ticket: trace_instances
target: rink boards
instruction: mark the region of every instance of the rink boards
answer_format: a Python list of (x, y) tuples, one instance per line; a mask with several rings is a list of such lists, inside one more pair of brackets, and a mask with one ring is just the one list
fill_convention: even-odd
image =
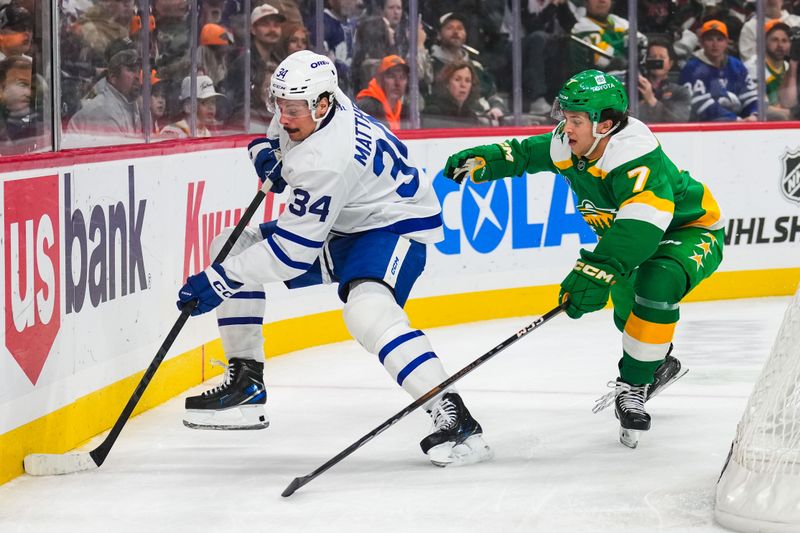
[[(234, 224), (255, 193), (258, 183), (240, 139), (88, 151), (0, 161), (3, 253), (0, 257), (4, 308), (3, 351), (0, 357), (0, 484), (22, 473), (21, 457), (30, 452), (64, 452), (111, 426), (176, 317), (175, 294), (183, 279), (209, 265), (207, 243), (224, 227)], [(561, 177), (545, 173), (461, 188), (440, 175), (447, 155), (465, 147), (503, 140), (506, 136), (409, 138), (410, 155), (427, 170), (444, 211), (445, 239), (430, 248), (426, 271), (415, 288), (407, 308), (417, 328), (545, 312), (555, 304), (557, 286), (582, 246), (592, 246), (597, 240), (576, 211), (566, 183)], [(658, 137), (673, 160), (709, 186), (728, 220), (729, 236), (721, 271), (688, 297), (694, 300), (791, 294), (800, 279), (800, 132), (771, 126), (748, 130), (664, 131)], [(329, 286), (291, 291), (274, 284), (267, 287), (266, 353), (273, 355), (348, 338), (334, 289)], [(192, 318), (181, 333), (138, 408), (150, 408), (213, 375), (208, 360), (222, 357), (214, 316)], [(283, 210), (286, 197), (269, 194), (255, 222), (272, 220)]]

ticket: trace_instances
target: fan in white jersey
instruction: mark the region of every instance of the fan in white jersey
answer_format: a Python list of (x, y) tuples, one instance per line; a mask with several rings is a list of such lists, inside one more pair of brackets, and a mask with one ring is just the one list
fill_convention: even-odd
[[(358, 109), (337, 87), (337, 72), (328, 57), (301, 50), (280, 63), (270, 83), (270, 105), (276, 113), (265, 138), (253, 140), (248, 149), (261, 180), (271, 180), (273, 191), (291, 190), (286, 210), (274, 221), (244, 230), (227, 260), (189, 278), (179, 293), (178, 306), (197, 299), (197, 314), (216, 309), (221, 338), (229, 362), (224, 383), (186, 401), (186, 426), (203, 429), (257, 429), (267, 427), (262, 324), (265, 306), (264, 283), (282, 281), (290, 288), (335, 282), (344, 305), (343, 316), (351, 334), (415, 400), (449, 377), (424, 333), (411, 327), (403, 307), (414, 283), (425, 267), (426, 245), (442, 239), (441, 209), (427, 175), (410, 159), (407, 147), (380, 123)], [(433, 419), (433, 431), (419, 443), (432, 462), (440, 466), (481, 461), (492, 456), (479, 424), (469, 413), (456, 390), (449, 390), (425, 405)], [(211, 243), (211, 255), (216, 254), (231, 232), (226, 229)]]

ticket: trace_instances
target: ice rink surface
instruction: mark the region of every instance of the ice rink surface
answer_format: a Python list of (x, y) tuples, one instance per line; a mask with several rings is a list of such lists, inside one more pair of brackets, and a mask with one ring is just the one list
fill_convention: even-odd
[[(293, 477), (305, 475), (410, 403), (409, 397), (390, 380), (378, 361), (353, 342), (340, 343), (267, 360), (269, 428), (261, 431), (221, 432), (188, 430), (181, 425), (183, 395), (129, 422), (104, 465), (96, 471), (51, 478), (20, 477), (0, 487), (0, 532), (200, 532), (223, 531), (285, 532), (582, 532), (725, 531), (712, 520), (714, 487), (748, 396), (771, 347), (789, 298), (769, 298), (683, 305), (674, 353), (691, 372), (647, 405), (654, 424), (633, 451), (618, 443), (618, 425), (611, 409), (592, 415), (593, 401), (608, 390), (605, 383), (615, 377), (621, 341), (607, 309), (574, 322), (562, 314), (463, 378), (458, 388), (494, 450), (495, 459), (478, 465), (441, 469), (429, 464), (417, 445), (431, 424), (425, 412), (413, 413), (287, 499), (279, 495)], [(428, 330), (435, 348), (451, 373), (458, 370), (533, 320), (523, 317)], [(220, 378), (189, 391), (196, 394)], [(93, 449), (97, 439), (81, 449)]]

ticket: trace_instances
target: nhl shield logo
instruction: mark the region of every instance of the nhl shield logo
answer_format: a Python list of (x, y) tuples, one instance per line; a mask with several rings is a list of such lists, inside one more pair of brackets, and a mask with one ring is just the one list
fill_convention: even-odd
[(786, 199), (792, 202), (800, 204), (800, 148), (794, 152), (787, 150), (781, 158), (782, 163), (781, 190)]

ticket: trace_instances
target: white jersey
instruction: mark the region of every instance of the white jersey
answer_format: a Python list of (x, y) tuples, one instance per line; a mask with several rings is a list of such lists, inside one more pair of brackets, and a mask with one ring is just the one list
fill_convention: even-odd
[(269, 138), (279, 138), (283, 157), (282, 176), (292, 190), (285, 210), (278, 218), (276, 233), (238, 255), (225, 260), (223, 266), (232, 279), (245, 283), (264, 283), (291, 279), (308, 270), (317, 258), (330, 235), (350, 235), (373, 230), (385, 230), (425, 243), (439, 242), (443, 237), (441, 209), (430, 180), (421, 168), (410, 159), (407, 148), (384, 126), (356, 108), (338, 88), (335, 95), (336, 108), (332, 119), (302, 142), (292, 142), (275, 117), (268, 131)]

